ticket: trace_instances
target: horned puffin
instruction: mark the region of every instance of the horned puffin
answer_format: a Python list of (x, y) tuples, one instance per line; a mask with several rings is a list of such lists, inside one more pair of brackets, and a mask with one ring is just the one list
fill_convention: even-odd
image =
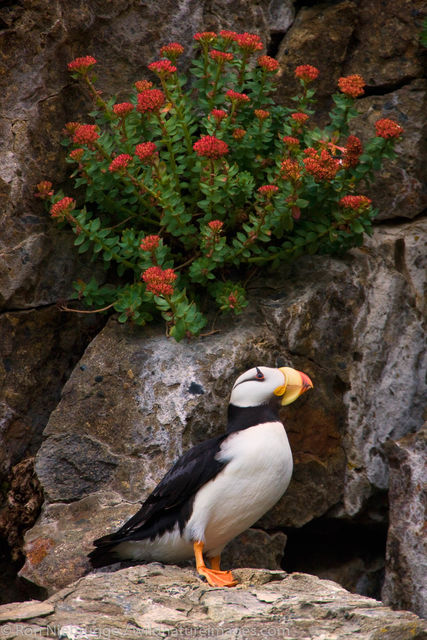
[[(226, 433), (196, 445), (180, 457), (141, 506), (140, 510), (116, 532), (102, 537), (94, 541), (95, 550), (88, 554), (93, 567), (99, 567), (123, 560), (172, 563), (195, 557), (197, 571), (212, 586), (231, 587), (237, 584), (230, 571), (220, 571), (220, 555), (226, 544), (253, 524), (277, 502), (286, 490), (291, 478), (293, 464), (291, 451), (284, 426), (279, 419), (280, 405), (288, 405), (313, 386), (307, 375), (289, 367), (272, 368), (258, 365), (239, 376), (233, 386), (228, 409), (228, 421)], [(210, 568), (205, 565), (203, 553), (209, 560)]]

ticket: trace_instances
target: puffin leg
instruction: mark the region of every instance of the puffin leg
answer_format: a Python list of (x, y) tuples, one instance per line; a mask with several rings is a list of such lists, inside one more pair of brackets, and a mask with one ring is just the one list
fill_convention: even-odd
[(216, 556), (211, 558), (210, 561), (211, 569), (215, 570), (216, 571), (220, 571), (220, 560), (221, 556), (220, 554)]
[[(222, 571), (218, 569), (210, 569), (205, 566), (203, 555), (204, 542), (198, 541), (193, 545), (196, 562), (196, 568), (199, 574), (205, 577), (209, 584), (214, 587), (232, 587), (237, 584), (232, 575), (231, 571)], [(219, 566), (219, 555), (215, 560), (214, 564)]]

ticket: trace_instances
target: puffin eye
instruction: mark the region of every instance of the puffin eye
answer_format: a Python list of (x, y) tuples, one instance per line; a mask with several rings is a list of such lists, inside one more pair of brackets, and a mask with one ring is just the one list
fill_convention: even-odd
[(256, 372), (257, 370), (256, 376), (255, 376), (257, 380), (264, 380), (264, 375), (258, 367), (256, 367)]

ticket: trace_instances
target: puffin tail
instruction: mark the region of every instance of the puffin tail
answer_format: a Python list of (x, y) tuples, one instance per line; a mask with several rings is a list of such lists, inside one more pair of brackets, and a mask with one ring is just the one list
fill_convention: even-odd
[(99, 568), (120, 561), (120, 558), (116, 555), (115, 551), (118, 541), (114, 538), (114, 534), (104, 536), (94, 541), (93, 543), (96, 548), (89, 553), (87, 557), (88, 557), (93, 568)]

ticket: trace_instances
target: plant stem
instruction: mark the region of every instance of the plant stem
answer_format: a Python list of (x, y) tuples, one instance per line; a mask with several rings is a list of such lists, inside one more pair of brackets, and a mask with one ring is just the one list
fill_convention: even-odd
[(70, 312), (88, 314), (97, 313), (105, 311), (111, 308), (116, 304), (117, 300), (102, 308), (97, 309), (93, 310), (82, 310), (69, 308), (68, 306), (62, 304), (58, 305), (60, 310), (62, 311), (66, 311)]
[(177, 167), (174, 153), (172, 144), (165, 124), (158, 111), (156, 114), (162, 133), (164, 141), (168, 149), (172, 172), (175, 179), (176, 187), (179, 193), (180, 189), (179, 177), (177, 171)]

